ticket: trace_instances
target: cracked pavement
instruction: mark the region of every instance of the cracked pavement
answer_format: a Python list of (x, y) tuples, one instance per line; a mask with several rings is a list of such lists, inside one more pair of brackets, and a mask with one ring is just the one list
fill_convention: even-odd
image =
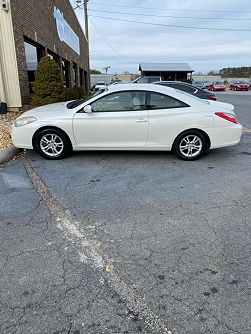
[[(22, 334), (35, 333), (51, 334), (110, 333), (146, 333), (140, 320), (135, 318), (116, 294), (107, 285), (101, 274), (88, 265), (80, 263), (77, 249), (65, 239), (63, 234), (57, 227), (45, 205), (32, 186), (21, 162), (16, 162), (0, 169), (0, 190), (5, 196), (1, 196), (0, 249), (0, 330), (1, 334), (13, 333)], [(14, 183), (7, 180), (15, 179)]]
[[(21, 161), (14, 162), (0, 168), (1, 203), (0, 208), (0, 334), (67, 334), (118, 334), (155, 333), (146, 323), (144, 316), (147, 308), (166, 324), (172, 334), (249, 334), (251, 330), (250, 276), (251, 258), (250, 228), (251, 202), (251, 134), (244, 134), (240, 145), (212, 151), (208, 156), (198, 161), (190, 163), (178, 160), (170, 153), (95, 152), (77, 153), (62, 161), (45, 161), (32, 151), (24, 165)], [(48, 189), (45, 196), (38, 183), (38, 193), (27, 175), (27, 164), (31, 166)], [(110, 282), (115, 274), (122, 287), (127, 287), (133, 301)], [(134, 303), (141, 299), (145, 300), (144, 309), (134, 308)], [(70, 217), (70, 224), (63, 223), (64, 216)], [(73, 237), (75, 227), (79, 237)], [(101, 267), (96, 257), (101, 256)]]

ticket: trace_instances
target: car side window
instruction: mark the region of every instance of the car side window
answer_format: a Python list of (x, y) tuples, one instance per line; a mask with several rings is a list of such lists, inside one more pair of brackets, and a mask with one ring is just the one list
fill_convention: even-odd
[(91, 104), (92, 110), (94, 112), (116, 112), (123, 111), (146, 110), (146, 92), (138, 91), (124, 91), (122, 92), (115, 92), (105, 96), (97, 100)]
[(181, 101), (167, 95), (156, 93), (151, 92), (150, 95), (150, 100), (148, 106), (149, 109), (162, 109), (177, 108), (188, 107), (190, 106)]

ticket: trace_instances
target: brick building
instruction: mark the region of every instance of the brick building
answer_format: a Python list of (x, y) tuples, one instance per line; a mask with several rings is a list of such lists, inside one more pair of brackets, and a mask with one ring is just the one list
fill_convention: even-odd
[(37, 64), (41, 57), (47, 54), (59, 64), (64, 82), (65, 87), (82, 87), (88, 91), (90, 83), (89, 74), (89, 61), (87, 40), (69, 0), (0, 0), (1, 7), (0, 10), (0, 101), (6, 102), (9, 109), (21, 108), (23, 104), (29, 104), (34, 78), (34, 74)]

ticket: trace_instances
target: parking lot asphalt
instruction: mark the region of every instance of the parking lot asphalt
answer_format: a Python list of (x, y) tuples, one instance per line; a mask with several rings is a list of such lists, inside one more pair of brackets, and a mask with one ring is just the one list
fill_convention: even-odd
[(141, 320), (135, 318), (118, 296), (104, 280), (103, 275), (90, 265), (83, 262), (80, 258), (78, 248), (76, 244), (67, 240), (58, 225), (58, 220), (54, 218), (39, 195), (34, 189), (21, 162), (15, 162), (0, 170), (1, 207), (0, 236), (0, 266), (1, 270), (0, 281), (0, 333), (37, 334), (55, 334), (110, 333), (137, 333), (141, 331), (145, 333)]
[(217, 100), (223, 102), (232, 103), (235, 107), (235, 112), (237, 116), (238, 121), (246, 128), (251, 128), (251, 91), (233, 91), (228, 90), (225, 92), (216, 92)]
[[(47, 161), (30, 151), (26, 160), (13, 162), (0, 168), (0, 246), (0, 333), (37, 334), (111, 334), (157, 333), (180, 334), (249, 334), (251, 330), (250, 282), (251, 252), (250, 236), (251, 198), (251, 134), (244, 134), (240, 145), (214, 150), (207, 156), (195, 162), (185, 162), (177, 159), (173, 154), (162, 152), (95, 152), (76, 153), (63, 161)], [(225, 99), (227, 95), (239, 103), (239, 115), (248, 126), (248, 114), (243, 108), (242, 92), (235, 94), (216, 93), (219, 98)]]

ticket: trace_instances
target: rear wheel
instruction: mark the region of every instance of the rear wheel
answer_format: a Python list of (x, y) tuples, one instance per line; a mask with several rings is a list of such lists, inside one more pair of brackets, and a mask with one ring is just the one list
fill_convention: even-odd
[(54, 160), (61, 159), (63, 158), (70, 152), (71, 146), (70, 142), (67, 136), (61, 131), (57, 129), (45, 129), (38, 133), (35, 138), (34, 143), (34, 149), (43, 157), (47, 159)]
[(199, 159), (202, 155), (208, 154), (209, 150), (209, 146), (206, 139), (204, 135), (198, 131), (192, 130), (191, 131), (187, 131), (179, 135), (176, 139), (173, 145), (173, 150), (177, 156), (179, 158), (183, 160), (191, 161)]

